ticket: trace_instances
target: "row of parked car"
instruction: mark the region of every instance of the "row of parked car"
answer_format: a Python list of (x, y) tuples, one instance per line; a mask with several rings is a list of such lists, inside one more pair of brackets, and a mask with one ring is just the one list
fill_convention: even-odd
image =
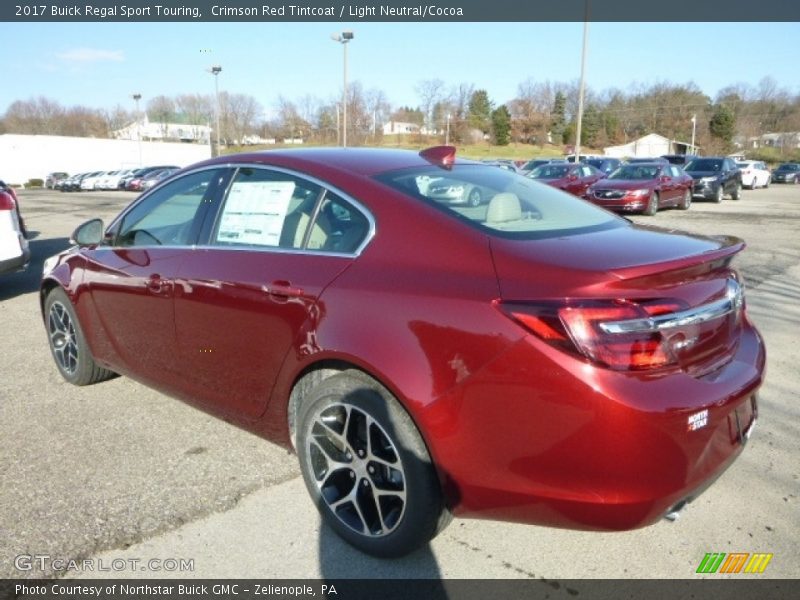
[(582, 157), (579, 163), (565, 159), (535, 159), (519, 167), (522, 174), (617, 212), (639, 212), (653, 216), (660, 208), (673, 207), (687, 210), (695, 197), (720, 203), (726, 195), (735, 200), (741, 199), (742, 188), (768, 187), (772, 181), (784, 183), (797, 183), (800, 179), (800, 163), (786, 163), (771, 172), (762, 161), (735, 161), (730, 157), (703, 157), (679, 155), (667, 155), (662, 157), (636, 158), (625, 161), (607, 157)]
[(55, 189), (65, 192), (81, 191), (114, 190), (141, 191), (148, 189), (178, 170), (177, 165), (160, 165), (133, 169), (125, 169), (106, 171), (94, 171), (75, 174), (71, 176), (66, 173), (58, 172), (48, 174), (45, 180), (45, 187)]

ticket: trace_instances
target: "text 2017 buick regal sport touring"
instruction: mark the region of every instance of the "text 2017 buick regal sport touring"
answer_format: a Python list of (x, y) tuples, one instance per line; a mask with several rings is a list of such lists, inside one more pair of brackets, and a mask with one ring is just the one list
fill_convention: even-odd
[[(352, 545), (378, 556), (400, 556), (429, 541), (447, 522), (450, 514), (592, 530), (622, 530), (644, 526), (684, 507), (736, 459), (757, 418), (756, 394), (764, 374), (765, 348), (746, 312), (742, 281), (731, 263), (745, 243), (733, 237), (704, 237), (640, 227), (573, 196), (502, 169), (456, 158), (454, 147), (412, 151), (365, 149), (303, 149), (223, 156), (183, 169), (137, 199), (106, 227), (96, 219), (75, 230), (74, 247), (46, 261), (41, 288), (41, 307), (52, 354), (63, 377), (80, 386), (123, 374), (296, 450), (308, 491), (329, 525)], [(475, 206), (442, 201), (430, 192), (440, 179), (492, 195)]]

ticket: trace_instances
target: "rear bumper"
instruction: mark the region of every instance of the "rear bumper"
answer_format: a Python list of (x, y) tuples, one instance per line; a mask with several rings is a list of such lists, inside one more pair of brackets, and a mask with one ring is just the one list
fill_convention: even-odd
[(22, 253), (18, 256), (0, 260), (0, 273), (9, 273), (25, 269), (30, 261), (30, 251), (27, 246), (22, 249)]
[(533, 338), (525, 338), (459, 388), (434, 403), (425, 417), (438, 431), (431, 448), (455, 514), (576, 529), (623, 530), (645, 526), (659, 520), (675, 506), (693, 500), (734, 462), (744, 445), (757, 415), (756, 392), (762, 381), (766, 356), (759, 334), (748, 323), (734, 358), (720, 370), (700, 379), (679, 372), (658, 377), (612, 372), (594, 367), (556, 351)]

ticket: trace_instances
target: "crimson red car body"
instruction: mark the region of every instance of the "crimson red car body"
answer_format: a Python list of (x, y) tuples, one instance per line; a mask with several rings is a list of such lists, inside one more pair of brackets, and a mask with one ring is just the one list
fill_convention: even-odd
[(691, 206), (693, 178), (677, 166), (665, 163), (639, 163), (622, 165), (605, 179), (597, 182), (588, 188), (585, 197), (592, 202), (605, 208), (619, 212), (644, 212), (651, 215), (661, 208), (672, 207), (687, 209)]
[[(388, 486), (399, 499), (393, 508), (379, 508), (382, 526), (352, 534), (352, 515), (324, 511), (328, 493), (355, 494), (346, 484), (327, 487), (334, 466), (344, 472), (351, 455), (332, 461), (320, 440), (331, 432), (314, 428), (344, 409), (348, 419), (371, 414), (374, 435), (399, 449), (404, 443), (397, 424), (367, 401), (331, 403), (303, 429), (305, 396), (345, 372), (371, 378), (383, 398), (394, 397), (419, 434), (434, 469), (445, 506), (455, 514), (586, 529), (620, 530), (648, 525), (693, 498), (734, 460), (753, 426), (766, 357), (761, 339), (745, 313), (738, 276), (729, 263), (745, 245), (735, 238), (709, 238), (639, 227), (517, 175), (432, 152), (327, 149), (255, 153), (222, 157), (186, 169), (142, 196), (107, 228), (103, 241), (67, 251), (45, 263), (41, 303), (55, 356), (64, 377), (71, 378), (65, 345), (81, 338), (61, 330), (70, 305), (96, 367), (127, 375), (286, 446), (297, 442), (311, 494), (345, 539), (368, 552), (385, 555), (406, 552), (436, 533), (430, 529), (412, 544), (398, 534), (402, 521), (413, 517), (416, 485), (409, 459), (378, 458), (362, 467), (385, 466), (387, 477), (378, 481), (356, 469), (363, 486)], [(236, 193), (283, 189), (273, 178), (293, 180), (294, 189), (322, 187), (314, 209), (301, 246), (226, 245), (223, 241), (243, 231), (226, 211)], [(182, 230), (181, 244), (151, 243), (139, 228), (131, 238), (125, 228), (149, 199), (195, 177), (204, 197), (191, 236)], [(425, 197), (423, 184), (439, 177), (475, 182), (499, 192), (486, 207), (445, 207)], [(328, 198), (345, 198), (334, 212), (351, 211), (317, 249), (311, 243)], [(268, 174), (259, 185), (243, 185), (262, 171)], [(349, 246), (343, 243), (354, 228), (359, 229)], [(397, 470), (405, 480), (391, 488)]]
[(549, 163), (538, 167), (531, 171), (527, 176), (582, 198), (589, 187), (596, 182), (604, 178), (606, 174), (593, 166), (583, 163), (576, 164), (564, 163)]

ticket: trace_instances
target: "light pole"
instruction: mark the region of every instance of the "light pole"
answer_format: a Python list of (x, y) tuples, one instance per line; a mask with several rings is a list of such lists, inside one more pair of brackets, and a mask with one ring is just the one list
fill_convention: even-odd
[(691, 119), (692, 125), (691, 151), (692, 154), (697, 154), (696, 152), (695, 145), (696, 123), (696, 115), (693, 115)]
[(220, 152), (220, 108), (219, 95), (218, 76), (222, 69), (220, 65), (215, 65), (211, 67), (210, 72), (214, 75), (215, 85), (215, 118), (216, 140), (216, 156), (219, 156)]
[(575, 163), (580, 162), (580, 156), (582, 125), (584, 99), (585, 83), (585, 69), (588, 35), (589, 11), (589, 0), (586, 0), (582, 50), (581, 65), (581, 71), (579, 91), (578, 112), (576, 130), (575, 157)]
[(139, 107), (139, 101), (142, 97), (140, 93), (134, 93), (131, 98), (135, 101), (136, 109), (137, 137), (138, 144), (139, 162), (139, 166), (142, 167), (143, 165), (142, 156), (141, 133), (141, 123)]
[(448, 112), (446, 116), (446, 136), (445, 145), (449, 145), (449, 138), (450, 124), (451, 114)]
[(343, 72), (343, 98), (342, 103), (343, 107), (342, 116), (342, 147), (347, 147), (347, 45), (354, 37), (353, 31), (344, 31), (340, 34), (332, 34), (331, 37), (334, 41), (340, 42), (343, 46), (343, 61), (344, 65)]

